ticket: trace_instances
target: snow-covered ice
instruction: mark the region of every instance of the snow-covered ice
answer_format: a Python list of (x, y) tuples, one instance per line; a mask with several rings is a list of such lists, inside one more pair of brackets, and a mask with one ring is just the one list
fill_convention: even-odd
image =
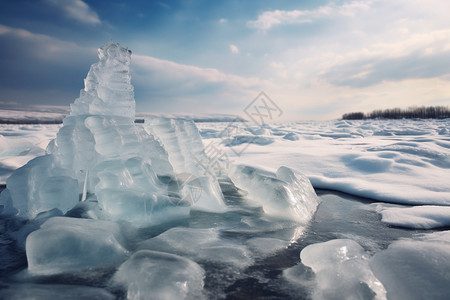
[(378, 205), (376, 210), (380, 213), (382, 217), (381, 221), (394, 226), (416, 229), (427, 229), (445, 227), (450, 226), (450, 207), (430, 205), (426, 206), (402, 207), (393, 207)]
[(211, 143), (225, 152), (233, 163), (262, 167), (275, 172), (281, 164), (300, 171), (307, 176), (315, 188), (320, 188), (340, 191), (385, 202), (419, 205), (424, 204), (450, 205), (450, 140), (448, 132), (450, 125), (450, 119), (442, 120), (375, 120), (353, 121), (326, 121), (318, 122), (312, 121), (266, 124), (263, 131), (252, 130), (253, 124), (246, 124), (232, 130), (237, 134), (253, 132), (255, 138), (269, 138), (274, 141), (268, 145), (245, 144), (239, 145), (232, 145), (224, 134), (229, 132), (227, 124), (219, 123), (198, 123), (199, 128), (206, 144)]

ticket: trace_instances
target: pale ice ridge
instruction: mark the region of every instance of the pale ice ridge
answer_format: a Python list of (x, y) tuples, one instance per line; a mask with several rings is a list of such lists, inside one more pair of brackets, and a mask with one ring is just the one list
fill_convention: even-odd
[(71, 116), (84, 115), (95, 115), (118, 116), (134, 119), (135, 113), (134, 88), (131, 84), (131, 77), (129, 67), (131, 60), (131, 51), (111, 41), (103, 47), (98, 49), (99, 62), (92, 65), (84, 82), (85, 88), (80, 91), (80, 95), (71, 106)]
[(175, 171), (179, 173), (187, 172), (199, 176), (203, 175), (205, 171), (197, 162), (196, 159), (201, 159), (201, 156), (205, 156), (203, 143), (195, 123), (191, 120), (179, 119), (173, 119), (161, 117), (146, 117), (144, 125), (145, 130), (154, 136), (156, 136), (169, 154), (168, 158)]
[[(171, 119), (163, 117), (149, 116), (145, 118), (144, 128), (147, 132), (156, 137), (161, 144), (168, 151), (168, 159), (174, 169), (175, 176), (185, 183), (181, 189), (183, 199), (190, 201), (193, 208), (198, 209), (215, 212), (224, 212), (226, 208), (217, 178), (221, 174), (207, 174), (212, 171), (205, 169), (208, 159), (199, 132), (195, 124), (192, 120), (180, 119)], [(198, 191), (194, 190), (198, 188), (201, 192), (194, 195)]]

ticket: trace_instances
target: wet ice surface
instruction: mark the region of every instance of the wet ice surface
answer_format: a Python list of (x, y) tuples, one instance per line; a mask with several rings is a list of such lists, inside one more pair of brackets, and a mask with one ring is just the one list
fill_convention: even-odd
[[(169, 260), (171, 264), (165, 266), (167, 270), (154, 270), (157, 274), (176, 269), (191, 275), (186, 283), (194, 287), (191, 295), (197, 295), (201, 283), (188, 281), (193, 278), (200, 280), (203, 271), (205, 275), (203, 296), (212, 299), (258, 298), (259, 297), (305, 299), (312, 298), (315, 290), (315, 273), (300, 262), (300, 252), (308, 245), (339, 239), (351, 239), (360, 245), (369, 257), (387, 248), (392, 242), (401, 238), (410, 238), (421, 231), (393, 228), (381, 222), (370, 200), (333, 192), (317, 191), (322, 201), (312, 221), (306, 227), (293, 223), (264, 221), (261, 217), (261, 209), (243, 206), (223, 214), (215, 214), (197, 211), (192, 212), (189, 218), (181, 222), (158, 227), (145, 228), (128, 234), (128, 241), (120, 241), (133, 250), (142, 249), (133, 256), (140, 255), (121, 266), (117, 274), (115, 267), (98, 268), (88, 271), (68, 272), (57, 276), (29, 274), (26, 270), (26, 259), (24, 251), (20, 251), (8, 235), (3, 233), (1, 246), (2, 258), (2, 288), (0, 295), (20, 297), (23, 293), (23, 289), (38, 290), (42, 298), (66, 295), (62, 285), (71, 285), (74, 289), (88, 295), (113, 295), (118, 298), (125, 298), (127, 294), (126, 288), (121, 288), (135, 282), (138, 286), (144, 284), (141, 292), (150, 293), (145, 284), (159, 286), (158, 291), (164, 295), (164, 289), (156, 277), (146, 282), (137, 274), (150, 274), (151, 265), (160, 259)], [(227, 204), (233, 207), (242, 201), (242, 197), (226, 182), (221, 182)], [(14, 226), (6, 220), (1, 219), (3, 226)], [(140, 289), (135, 288), (127, 290), (129, 294)], [(139, 268), (132, 268), (140, 260)], [(185, 295), (182, 288), (177, 295)], [(178, 272), (172, 276), (184, 276)], [(168, 253), (167, 257), (160, 253)], [(130, 283), (125, 282), (130, 277)], [(170, 289), (171, 293), (177, 292)], [(366, 295), (372, 295), (369, 291)]]

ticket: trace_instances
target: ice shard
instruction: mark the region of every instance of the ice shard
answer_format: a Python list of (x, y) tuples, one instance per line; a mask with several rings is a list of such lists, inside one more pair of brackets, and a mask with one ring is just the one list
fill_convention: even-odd
[(319, 204), (319, 200), (308, 178), (303, 174), (290, 168), (282, 166), (274, 173), (255, 167), (244, 165), (238, 165), (233, 167), (230, 173), (230, 178), (236, 186), (249, 192), (247, 198), (251, 201), (261, 205), (265, 213), (270, 216), (280, 219), (292, 220), (301, 223), (306, 223), (310, 221), (314, 214)]

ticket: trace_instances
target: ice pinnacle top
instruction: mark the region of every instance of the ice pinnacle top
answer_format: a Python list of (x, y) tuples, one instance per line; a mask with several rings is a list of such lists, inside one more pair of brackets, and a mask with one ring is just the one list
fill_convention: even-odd
[(92, 65), (84, 81), (85, 85), (84, 89), (80, 91), (80, 95), (71, 106), (71, 116), (82, 115), (105, 115), (126, 117), (134, 120), (135, 110), (134, 89), (131, 83), (130, 67), (131, 57), (131, 51), (117, 43), (110, 41), (104, 46), (98, 49), (99, 62)]

